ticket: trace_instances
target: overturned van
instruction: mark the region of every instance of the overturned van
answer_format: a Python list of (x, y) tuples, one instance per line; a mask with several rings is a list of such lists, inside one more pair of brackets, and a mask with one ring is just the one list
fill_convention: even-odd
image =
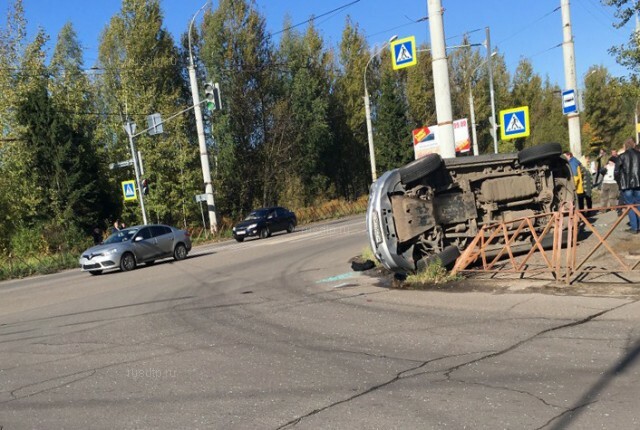
[[(367, 229), (371, 247), (375, 255), (386, 268), (399, 273), (415, 272), (437, 258), (445, 265), (451, 264), (485, 224), (512, 220), (552, 212), (573, 201), (575, 193), (571, 170), (559, 143), (546, 143), (509, 154), (492, 154), (443, 160), (438, 154), (431, 154), (383, 174), (371, 187), (366, 219)], [(512, 249), (528, 251), (532, 245), (532, 237), (529, 231), (524, 229), (512, 244)], [(539, 218), (534, 226), (541, 231), (546, 221)]]

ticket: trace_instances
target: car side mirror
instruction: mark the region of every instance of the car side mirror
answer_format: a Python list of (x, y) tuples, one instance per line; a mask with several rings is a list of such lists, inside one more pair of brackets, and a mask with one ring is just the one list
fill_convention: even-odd
[(143, 240), (144, 238), (141, 236), (137, 236), (136, 238), (135, 236), (134, 242), (138, 242)]

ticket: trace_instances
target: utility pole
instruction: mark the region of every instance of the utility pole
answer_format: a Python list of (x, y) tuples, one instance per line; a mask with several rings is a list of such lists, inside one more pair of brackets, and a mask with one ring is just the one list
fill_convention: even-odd
[(432, 47), (432, 66), (435, 92), (436, 110), (438, 126), (438, 137), (440, 148), (440, 153), (443, 158), (455, 158), (455, 142), (453, 125), (449, 76), (444, 34), (443, 14), (444, 10), (442, 7), (441, 0), (427, 0), (430, 35)]
[[(565, 79), (565, 85), (567, 90), (577, 90), (576, 72), (574, 47), (571, 24), (569, 0), (561, 0), (561, 7), (563, 31), (563, 51)], [(581, 135), (579, 111), (568, 114), (568, 126), (570, 145), (570, 149), (574, 157), (582, 157), (581, 140)]]
[(477, 139), (477, 135), (475, 117), (475, 112), (473, 95), (471, 86), (470, 84), (469, 93), (469, 99), (470, 115), (472, 131), (473, 151), (474, 155), (479, 155), (479, 151)]
[(195, 19), (199, 12), (203, 10), (209, 2), (208, 0), (194, 15), (190, 23), (188, 31), (189, 55), (189, 65), (188, 69), (196, 122), (197, 134), (198, 138), (205, 191), (207, 198), (207, 203), (210, 225), (210, 230), (213, 235), (217, 232), (217, 221), (213, 191), (208, 154), (205, 137), (202, 113), (200, 102), (196, 73), (192, 52), (191, 41), (191, 32)]
[(144, 194), (142, 189), (139, 163), (133, 137), (135, 133), (135, 124), (128, 120), (124, 127), (127, 134), (129, 138), (130, 147), (134, 168), (136, 180), (136, 184), (138, 189), (138, 197), (140, 205), (143, 218), (143, 224), (147, 225), (147, 219), (146, 212), (144, 204)]
[(492, 57), (490, 39), (490, 32), (489, 27), (486, 27), (486, 43), (488, 68), (489, 80), (490, 92), (490, 96), (492, 115), (491, 125), (492, 129), (492, 134), (494, 145), (494, 153), (498, 153), (497, 129), (496, 118), (495, 96), (493, 80), (493, 76)]

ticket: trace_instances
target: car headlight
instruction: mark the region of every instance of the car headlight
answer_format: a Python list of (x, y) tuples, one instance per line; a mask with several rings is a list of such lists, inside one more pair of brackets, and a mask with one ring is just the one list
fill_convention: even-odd
[(113, 248), (108, 250), (107, 250), (102, 253), (105, 255), (105, 256), (117, 253), (118, 251), (118, 249), (117, 248)]
[(372, 216), (372, 223), (374, 239), (374, 240), (377, 246), (378, 245), (383, 241), (378, 212), (377, 211), (373, 211)]
[(258, 224), (256, 223), (254, 223), (250, 225), (246, 228), (251, 229), (256, 228)]

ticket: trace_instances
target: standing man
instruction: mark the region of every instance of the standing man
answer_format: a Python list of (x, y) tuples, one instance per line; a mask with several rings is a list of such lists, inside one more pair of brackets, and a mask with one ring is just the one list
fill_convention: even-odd
[[(636, 209), (640, 210), (640, 152), (635, 150), (635, 141), (632, 139), (627, 139), (624, 143), (624, 147), (625, 151), (619, 155), (615, 168), (614, 176), (619, 185), (624, 203), (630, 205), (636, 205)], [(633, 209), (629, 211), (630, 229), (626, 230), (632, 234), (638, 234), (640, 230), (639, 218)]]
[(619, 188), (614, 176), (617, 157), (612, 155), (605, 166), (600, 170), (603, 174), (601, 189), (601, 197), (600, 206), (606, 208), (618, 205), (620, 191), (619, 193)]

